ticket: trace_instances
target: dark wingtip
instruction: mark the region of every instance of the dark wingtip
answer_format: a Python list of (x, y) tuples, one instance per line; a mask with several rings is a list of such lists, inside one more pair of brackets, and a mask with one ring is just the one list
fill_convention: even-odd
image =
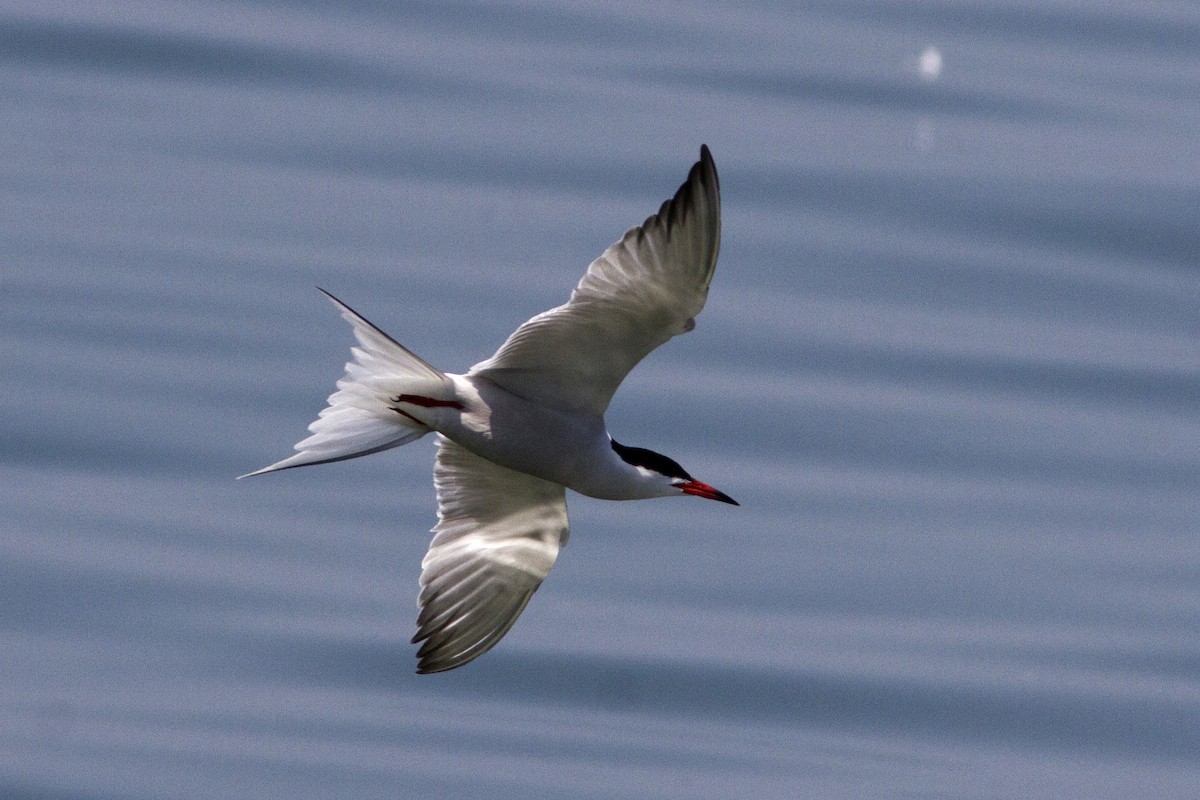
[(700, 150), (700, 158), (697, 167), (711, 174), (714, 186), (719, 193), (719, 179), (711, 152), (706, 144), (702, 144)]

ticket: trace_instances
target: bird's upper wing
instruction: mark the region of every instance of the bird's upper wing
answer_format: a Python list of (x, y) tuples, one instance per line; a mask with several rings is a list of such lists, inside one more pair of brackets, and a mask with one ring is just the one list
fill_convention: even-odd
[(435, 535), (422, 565), (418, 631), (412, 642), (424, 642), (418, 652), (418, 673), (438, 672), (461, 666), (487, 651), (506, 634), (553, 565), (559, 549), (569, 536), (564, 487), (494, 464), (440, 435), (434, 477), (439, 506), (439, 521), (434, 530)]
[(710, 151), (702, 145), (700, 158), (674, 197), (663, 204), (658, 213), (624, 235), (592, 263), (566, 304), (539, 314), (520, 326), (491, 358), (473, 367), (470, 374), (482, 375), (520, 396), (564, 409), (602, 414), (625, 375), (649, 352), (672, 337), (690, 331), (704, 304), (717, 260), (720, 235), (719, 183)]

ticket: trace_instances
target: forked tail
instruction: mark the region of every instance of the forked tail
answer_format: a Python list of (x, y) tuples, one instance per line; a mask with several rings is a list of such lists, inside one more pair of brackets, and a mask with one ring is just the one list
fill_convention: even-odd
[(311, 435), (294, 446), (298, 454), (240, 477), (246, 477), (283, 469), (343, 460), (371, 454), (406, 444), (419, 438), (432, 430), (411, 416), (395, 410), (396, 398), (402, 395), (413, 395), (425, 398), (451, 398), (452, 387), (445, 374), (409, 351), (325, 290), (320, 289), (340, 310), (342, 315), (352, 326), (359, 346), (352, 348), (353, 360), (345, 365), (346, 374), (337, 382), (337, 391), (328, 398), (327, 406), (309, 427)]

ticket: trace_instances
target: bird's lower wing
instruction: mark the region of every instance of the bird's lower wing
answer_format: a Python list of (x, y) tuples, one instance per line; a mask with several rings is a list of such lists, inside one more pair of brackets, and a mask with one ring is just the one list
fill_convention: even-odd
[(518, 328), (491, 358), (473, 367), (471, 373), (482, 375), (516, 394), (558, 408), (602, 414), (626, 374), (655, 347), (694, 328), (694, 318), (703, 308), (716, 263), (720, 236), (720, 207), (718, 178), (710, 152), (702, 146), (701, 156), (676, 194), (640, 226), (630, 230), (591, 264), (566, 304), (537, 315)]
[(487, 651), (507, 633), (553, 565), (559, 549), (569, 536), (564, 487), (493, 464), (440, 435), (434, 477), (439, 506), (439, 521), (433, 530), (435, 534), (422, 566), (418, 631), (412, 641), (423, 643), (418, 652), (418, 673), (439, 672), (461, 666)]

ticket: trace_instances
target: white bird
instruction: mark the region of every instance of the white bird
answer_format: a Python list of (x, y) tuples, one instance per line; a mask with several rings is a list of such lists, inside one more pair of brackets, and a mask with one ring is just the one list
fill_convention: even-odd
[(704, 305), (717, 260), (720, 234), (719, 185), (709, 148), (701, 146), (700, 158), (677, 193), (639, 227), (633, 228), (594, 261), (565, 304), (541, 313), (521, 325), (493, 356), (461, 375), (443, 372), (423, 361), (327, 292), (352, 327), (358, 343), (345, 374), (294, 455), (248, 475), (357, 457), (404, 445), (434, 431), (439, 435), (434, 475), (439, 519), (420, 576), (418, 673), (432, 673), (456, 668), (487, 652), (509, 630), (551, 568), (569, 533), (565, 488), (596, 498), (619, 500), (691, 495), (738, 505), (732, 498), (693, 478), (676, 461), (652, 451), (618, 444), (608, 433), (603, 416), (620, 382), (643, 357), (671, 337), (691, 331)]

